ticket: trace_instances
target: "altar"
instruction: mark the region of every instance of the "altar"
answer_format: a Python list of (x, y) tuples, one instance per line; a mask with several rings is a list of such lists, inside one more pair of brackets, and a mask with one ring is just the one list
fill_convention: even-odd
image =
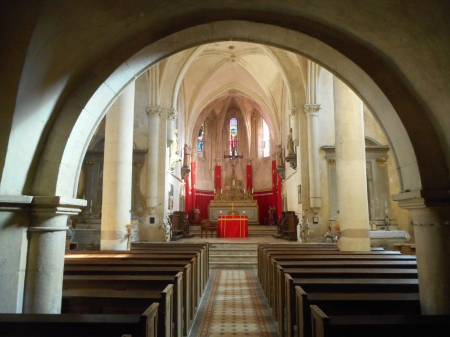
[(238, 237), (242, 238), (244, 237), (248, 237), (248, 220), (247, 216), (243, 215), (220, 215), (218, 218), (218, 224), (217, 237)]
[(394, 250), (394, 244), (408, 243), (410, 239), (410, 235), (406, 231), (400, 230), (392, 230), (388, 231), (384, 230), (379, 230), (375, 231), (370, 231), (370, 239), (372, 247), (381, 247), (387, 250)]
[(215, 222), (218, 221), (220, 216), (231, 215), (239, 215), (247, 217), (248, 224), (257, 225), (259, 224), (259, 213), (257, 201), (253, 199), (253, 190), (245, 188), (243, 181), (238, 179), (236, 173), (236, 165), (239, 159), (243, 155), (237, 155), (233, 147), (231, 155), (227, 155), (223, 156), (231, 163), (231, 175), (229, 179), (224, 181), (224, 188), (216, 189), (214, 191), (214, 200), (211, 200), (208, 209), (208, 219)]

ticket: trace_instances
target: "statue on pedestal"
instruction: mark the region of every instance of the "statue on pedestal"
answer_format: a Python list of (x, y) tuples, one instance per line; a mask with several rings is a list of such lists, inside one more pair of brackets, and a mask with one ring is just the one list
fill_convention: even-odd
[(191, 154), (192, 150), (191, 147), (186, 144), (185, 143), (183, 154), (184, 154), (183, 159), (183, 167), (190, 167), (191, 162), (190, 157), (191, 159)]
[(282, 152), (282, 148), (281, 144), (278, 144), (276, 147), (276, 163), (277, 167), (283, 167), (284, 165), (283, 166)]

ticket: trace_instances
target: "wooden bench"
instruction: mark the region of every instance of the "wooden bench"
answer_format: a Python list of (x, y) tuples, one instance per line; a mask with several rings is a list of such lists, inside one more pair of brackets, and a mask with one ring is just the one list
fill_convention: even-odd
[(145, 266), (149, 267), (160, 266), (183, 266), (190, 262), (191, 266), (191, 284), (192, 290), (191, 295), (193, 313), (198, 305), (202, 294), (202, 287), (199, 280), (201, 279), (202, 272), (198, 263), (199, 252), (193, 255), (185, 255), (177, 254), (173, 255), (167, 254), (144, 254), (142, 253), (132, 254), (128, 252), (124, 253), (119, 253), (115, 252), (115, 254), (111, 253), (99, 254), (70, 254), (65, 256), (65, 264), (68, 265), (84, 264), (110, 266), (116, 265), (139, 266)]
[(333, 255), (327, 254), (307, 254), (289, 255), (289, 257), (281, 256), (274, 258), (272, 258), (269, 254), (270, 260), (267, 264), (267, 270), (265, 280), (265, 286), (262, 287), (265, 294), (268, 299), (271, 306), (275, 304), (270, 299), (270, 294), (273, 294), (274, 290), (277, 285), (276, 274), (276, 265), (280, 264), (284, 264), (284, 262), (288, 262), (298, 266), (304, 262), (311, 261), (373, 261), (398, 261), (396, 260), (405, 261), (416, 261), (415, 256), (389, 255), (380, 255), (375, 252), (368, 254), (358, 254), (358, 252), (349, 252), (347, 255), (346, 252), (337, 252)]
[(131, 252), (138, 251), (159, 250), (163, 249), (173, 251), (180, 251), (182, 252), (196, 249), (200, 252), (202, 259), (204, 267), (203, 280), (202, 285), (205, 289), (207, 281), (209, 277), (209, 242), (199, 243), (188, 243), (184, 244), (182, 243), (178, 243), (142, 242), (135, 242), (131, 244)]
[[(406, 269), (384, 268), (324, 268), (320, 269), (310, 268), (292, 268), (284, 269), (280, 266), (277, 266), (277, 285), (273, 294), (274, 311), (279, 322), (281, 321), (284, 314), (283, 310), (286, 306), (286, 290), (285, 275), (288, 274), (292, 278), (343, 278), (379, 278), (383, 279), (394, 278), (398, 279), (402, 278), (407, 279), (417, 279), (418, 276), (417, 269)], [(290, 301), (291, 310), (294, 310), (293, 299), (294, 289), (290, 289), (291, 303)]]
[(158, 303), (153, 303), (141, 314), (110, 314), (106, 315), (88, 314), (0, 314), (0, 330), (2, 335), (6, 334), (11, 337), (31, 337), (38, 336), (59, 337), (63, 336), (80, 337), (92, 336), (101, 337), (119, 337), (129, 335), (136, 337), (157, 337)]
[[(286, 318), (286, 333), (288, 337), (293, 337), (296, 324), (295, 287), (299, 286), (307, 293), (343, 293), (347, 294), (354, 293), (419, 293), (418, 279), (351, 279), (347, 278), (325, 279), (293, 279), (289, 274), (285, 274), (285, 288), (286, 294), (285, 298)], [(281, 324), (283, 328), (285, 326)]]
[(74, 265), (66, 265), (64, 269), (64, 275), (174, 275), (179, 272), (183, 272), (183, 313), (184, 311), (183, 320), (183, 335), (187, 335), (191, 326), (191, 320), (193, 320), (194, 316), (192, 311), (191, 296), (192, 289), (190, 284), (191, 280), (190, 273), (191, 265), (188, 264), (183, 267), (145, 267), (123, 266), (116, 266), (112, 267), (108, 266)]
[(397, 252), (374, 251), (364, 252), (351, 252), (337, 251), (333, 252), (308, 250), (310, 251), (284, 252), (289, 254), (284, 255), (279, 252), (271, 253), (266, 253), (264, 263), (261, 265), (263, 272), (261, 285), (266, 295), (272, 291), (270, 287), (272, 284), (273, 273), (275, 272), (275, 263), (278, 263), (282, 261), (304, 261), (311, 260), (318, 261), (322, 260), (325, 261), (336, 260), (387, 260), (385, 259), (394, 260), (415, 260), (415, 256), (403, 256)]
[(299, 337), (311, 336), (312, 332), (311, 323), (311, 316), (310, 305), (317, 305), (329, 314), (352, 315), (376, 315), (413, 314), (420, 314), (420, 306), (419, 293), (357, 293), (353, 294), (333, 293), (314, 293), (308, 294), (299, 286), (295, 286), (296, 298), (297, 332)]
[(165, 292), (168, 285), (172, 285), (172, 294), (166, 300), (165, 306), (159, 302), (161, 311), (165, 308), (170, 314), (171, 323), (168, 326), (172, 329), (173, 322), (174, 332), (169, 335), (174, 336), (181, 336), (183, 323), (183, 292), (182, 273), (180, 272), (173, 276), (147, 276), (137, 275), (133, 276), (127, 275), (65, 275), (63, 279), (63, 291), (68, 290), (104, 290), (127, 291), (147, 291), (159, 293)]
[(406, 336), (426, 336), (441, 337), (448, 336), (450, 325), (450, 316), (446, 315), (382, 315), (360, 316), (329, 316), (322, 311), (317, 305), (311, 305), (312, 321), (312, 337), (336, 337), (340, 336), (353, 337)]
[(158, 302), (158, 337), (174, 337), (176, 334), (173, 323), (173, 285), (169, 284), (163, 291), (131, 291), (104, 289), (69, 289), (63, 290), (61, 312), (65, 314), (136, 314), (151, 303)]

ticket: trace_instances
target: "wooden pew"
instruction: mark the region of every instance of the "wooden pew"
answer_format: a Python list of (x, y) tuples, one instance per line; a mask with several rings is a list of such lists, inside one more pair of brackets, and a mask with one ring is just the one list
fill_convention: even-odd
[[(300, 268), (351, 268), (351, 269), (358, 268), (403, 268), (417, 268), (416, 261), (392, 261), (392, 257), (386, 256), (383, 260), (373, 261), (363, 259), (365, 258), (354, 260), (355, 253), (349, 256), (350, 260), (345, 260), (346, 255), (340, 252), (338, 254), (342, 260), (332, 261), (313, 260), (309, 261), (302, 259), (299, 261), (272, 261), (274, 266), (276, 266), (275, 271), (279, 268), (278, 266), (287, 268), (291, 267)], [(279, 289), (281, 287), (285, 287), (285, 283), (283, 279), (279, 277), (275, 277), (278, 273), (273, 273), (271, 280), (272, 290), (268, 293), (273, 296), (268, 297), (269, 302), (273, 310), (274, 315), (280, 323), (284, 317), (282, 309), (284, 306), (282, 301), (286, 302), (286, 296), (278, 297)], [(285, 324), (279, 323), (281, 329)], [(280, 330), (280, 334), (284, 334), (283, 330)], [(290, 292), (293, 294), (294, 290)]]
[(340, 336), (353, 337), (406, 336), (426, 336), (441, 337), (448, 336), (450, 325), (450, 316), (446, 315), (383, 315), (361, 316), (329, 316), (322, 311), (317, 305), (311, 305), (312, 321), (312, 337), (336, 337)]
[[(274, 297), (273, 302), (274, 303), (277, 321), (281, 322), (284, 315), (285, 314), (283, 310), (286, 306), (287, 300), (285, 277), (286, 273), (292, 278), (353, 278), (394, 278), (398, 279), (402, 278), (409, 279), (417, 279), (418, 277), (417, 269), (374, 268), (299, 268), (293, 268), (283, 269), (281, 266), (277, 265), (277, 273), (276, 277), (277, 283), (273, 296)], [(294, 311), (293, 300), (294, 289), (290, 289), (290, 296), (291, 300), (290, 307)]]
[(262, 283), (261, 273), (263, 264), (265, 259), (266, 253), (272, 251), (283, 251), (287, 250), (292, 251), (307, 251), (311, 250), (318, 251), (338, 251), (337, 244), (303, 244), (258, 244), (258, 277)]
[(183, 266), (190, 262), (191, 266), (191, 285), (192, 289), (191, 293), (192, 305), (192, 312), (194, 312), (199, 303), (202, 292), (201, 291), (200, 279), (201, 271), (198, 264), (198, 260), (199, 252), (193, 255), (185, 254), (145, 254), (141, 253), (133, 254), (127, 251), (119, 253), (117, 251), (113, 253), (81, 254), (72, 254), (66, 255), (65, 260), (66, 265), (84, 264), (99, 265), (107, 266), (108, 265), (146, 266), (150, 267), (157, 266)]
[(276, 274), (276, 265), (285, 262), (297, 262), (299, 263), (305, 261), (359, 261), (385, 260), (394, 261), (400, 260), (401, 261), (416, 261), (415, 256), (404, 256), (396, 254), (393, 255), (379, 254), (381, 252), (364, 252), (361, 254), (357, 254), (360, 252), (336, 252), (332, 255), (328, 254), (316, 254), (304, 253), (286, 256), (276, 256), (276, 258), (272, 258), (270, 254), (267, 254), (270, 260), (267, 264), (266, 288), (263, 287), (263, 291), (268, 299), (271, 306), (275, 304), (270, 300), (270, 294), (273, 294), (274, 290), (277, 285)]
[(293, 337), (296, 323), (295, 290), (295, 286), (299, 286), (307, 293), (384, 293), (418, 293), (418, 279), (367, 279), (333, 278), (315, 279), (311, 278), (307, 279), (293, 279), (289, 274), (285, 274), (285, 288), (286, 294), (285, 298), (286, 304), (286, 333), (288, 337)]
[(175, 251), (180, 252), (197, 249), (200, 252), (203, 263), (204, 269), (202, 281), (203, 290), (206, 286), (206, 284), (209, 277), (209, 244), (208, 242), (193, 244), (195, 243), (189, 243), (185, 244), (179, 243), (168, 243), (136, 242), (131, 244), (131, 252), (140, 251), (147, 251), (151, 250), (155, 251), (159, 251), (162, 249), (166, 249), (170, 251)]
[(62, 303), (61, 312), (65, 314), (135, 314), (139, 312), (150, 303), (156, 302), (159, 304), (158, 311), (158, 337), (174, 337), (176, 333), (173, 324), (173, 285), (169, 284), (163, 291), (131, 291), (104, 289), (69, 289), (63, 290)]
[(183, 272), (183, 304), (182, 308), (184, 313), (183, 318), (183, 335), (187, 336), (191, 326), (191, 321), (194, 317), (193, 313), (191, 310), (191, 284), (190, 286), (191, 279), (190, 274), (192, 265), (188, 264), (183, 267), (145, 267), (123, 266), (118, 266), (112, 267), (108, 266), (74, 265), (66, 265), (64, 269), (64, 275), (175, 275), (179, 272)]
[[(322, 261), (335, 260), (349, 260), (353, 259), (358, 260), (383, 260), (387, 259), (394, 260), (415, 260), (415, 256), (403, 256), (397, 252), (378, 251), (358, 252), (351, 252), (337, 251), (333, 252), (308, 250), (309, 251), (285, 252), (286, 253), (291, 253), (288, 255), (284, 255), (277, 252), (272, 253), (268, 252), (265, 255), (265, 260), (262, 266), (264, 275), (263, 278), (262, 287), (267, 297), (272, 290), (270, 286), (272, 285), (275, 270), (275, 262), (278, 263), (282, 261), (300, 261), (313, 260), (317, 261), (324, 260)], [(355, 257), (349, 257), (353, 255)]]
[(136, 337), (157, 337), (158, 303), (153, 303), (141, 314), (110, 314), (106, 315), (74, 314), (0, 314), (0, 331), (11, 337), (31, 337), (38, 336), (59, 337), (63, 336), (80, 337), (92, 336), (101, 337), (118, 337), (129, 335)]
[(299, 286), (295, 287), (296, 294), (297, 336), (302, 337), (311, 336), (312, 333), (310, 305), (315, 305), (319, 306), (329, 314), (350, 315), (371, 315), (420, 314), (420, 306), (419, 293), (357, 293), (353, 294), (333, 293), (316, 293), (308, 294)]
[[(166, 305), (160, 304), (160, 310), (166, 308), (167, 312), (165, 316), (169, 316), (170, 324), (165, 326), (170, 326), (170, 336), (182, 336), (183, 318), (182, 314), (183, 294), (183, 283), (182, 279), (183, 275), (180, 271), (174, 276), (169, 276), (125, 275), (65, 275), (63, 279), (63, 291), (68, 290), (105, 290), (128, 291), (147, 291), (159, 293), (163, 293), (166, 289), (168, 285), (172, 285), (172, 293), (170, 298), (166, 298)], [(161, 313), (161, 319), (165, 313)], [(172, 331), (172, 322), (173, 324), (173, 334)]]
[[(135, 274), (134, 268), (160, 268), (164, 268), (168, 265), (174, 266), (185, 269), (183, 277), (181, 277), (183, 284), (182, 288), (183, 292), (186, 296), (178, 295), (179, 291), (175, 290), (175, 298), (182, 301), (179, 310), (177, 301), (175, 304), (176, 309), (175, 314), (175, 319), (182, 322), (177, 324), (177, 330), (181, 329), (186, 335), (190, 327), (196, 308), (198, 302), (196, 293), (197, 287), (194, 285), (197, 279), (195, 273), (190, 274), (190, 268), (191, 264), (186, 264), (186, 262), (195, 263), (194, 259), (189, 260), (175, 261), (171, 260), (167, 261), (163, 259), (153, 260), (142, 259), (146, 254), (139, 254), (137, 259), (128, 256), (126, 259), (114, 257), (107, 258), (97, 254), (95, 258), (89, 257), (75, 258), (71, 256), (65, 260), (65, 268), (85, 266), (92, 268), (106, 268), (111, 267), (116, 268), (127, 268), (129, 271), (122, 274)], [(158, 272), (157, 274), (167, 275), (167, 272)], [(178, 316), (181, 309), (181, 316)]]

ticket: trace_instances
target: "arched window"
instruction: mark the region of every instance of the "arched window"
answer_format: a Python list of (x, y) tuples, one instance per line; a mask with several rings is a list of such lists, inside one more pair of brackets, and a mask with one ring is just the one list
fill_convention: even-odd
[(230, 155), (232, 155), (233, 148), (237, 154), (238, 150), (238, 130), (237, 119), (233, 117), (233, 118), (230, 119), (230, 130), (229, 134), (230, 134), (229, 138), (230, 146)]
[(205, 128), (204, 123), (203, 123), (200, 128), (198, 133), (197, 146), (198, 155), (201, 157), (203, 156), (204, 146), (204, 134)]
[(269, 157), (270, 155), (270, 134), (268, 126), (264, 119), (263, 120), (262, 131), (263, 149), (263, 157)]

